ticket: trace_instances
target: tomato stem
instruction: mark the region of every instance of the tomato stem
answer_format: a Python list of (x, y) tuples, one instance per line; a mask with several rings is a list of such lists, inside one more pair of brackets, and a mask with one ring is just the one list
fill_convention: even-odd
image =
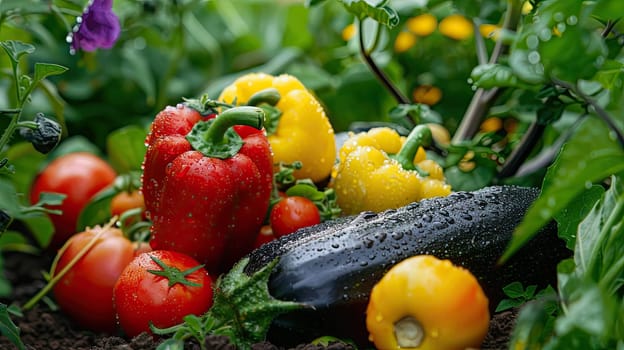
[(99, 238), (113, 226), (117, 219), (115, 215), (111, 220), (96, 233), (92, 238), (73, 258), (58, 274), (54, 275), (53, 273), (58, 263), (59, 259), (69, 246), (70, 242), (69, 239), (59, 251), (52, 264), (50, 275), (50, 279), (46, 285), (34, 296), (22, 306), (22, 310), (28, 310), (35, 306), (37, 302), (47, 294), (78, 262), (83, 256), (87, 254), (90, 249), (95, 245)]
[(422, 326), (418, 320), (411, 316), (407, 316), (394, 323), (393, 328), (394, 328), (394, 332), (399, 348), (414, 348), (419, 347), (422, 343), (425, 336), (424, 330)]

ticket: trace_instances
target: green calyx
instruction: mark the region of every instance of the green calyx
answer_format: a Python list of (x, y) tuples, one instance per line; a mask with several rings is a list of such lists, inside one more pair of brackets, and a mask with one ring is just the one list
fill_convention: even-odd
[(261, 108), (249, 106), (241, 106), (228, 109), (220, 114), (215, 118), (209, 120), (196, 123), (192, 130), (186, 136), (186, 138), (194, 149), (211, 158), (227, 159), (237, 154), (243, 146), (244, 142), (240, 136), (231, 128), (236, 125), (248, 125), (260, 130), (264, 123), (265, 113)]
[(168, 287), (172, 287), (176, 284), (182, 284), (188, 286), (197, 287), (201, 287), (201, 284), (188, 280), (186, 277), (191, 274), (202, 268), (205, 265), (199, 265), (189, 269), (182, 271), (177, 268), (168, 265), (156, 257), (154, 256), (150, 256), (151, 259), (163, 269), (161, 270), (148, 270), (146, 271), (155, 275), (167, 278), (168, 282)]
[(399, 152), (395, 155), (391, 157), (399, 162), (405, 170), (410, 170), (417, 171), (419, 175), (425, 177), (429, 175), (427, 172), (415, 165), (413, 161), (419, 147), (426, 147), (432, 144), (432, 134), (430, 129), (424, 125), (418, 125), (413, 128)]
[(265, 340), (269, 328), (273, 320), (281, 314), (305, 308), (304, 304), (276, 299), (271, 296), (268, 289), (268, 280), (278, 260), (274, 260), (252, 275), (248, 275), (243, 271), (248, 262), (248, 258), (244, 258), (235, 265), (227, 274), (220, 276), (216, 283), (213, 306), (202, 316), (189, 315), (184, 318), (184, 323), (168, 328), (160, 329), (152, 325), (150, 327), (154, 334), (171, 337), (160, 345), (157, 350), (169, 349), (173, 346), (183, 346), (185, 340), (193, 338), (200, 344), (202, 349), (206, 349), (204, 339), (208, 334), (225, 335), (239, 350), (250, 350), (252, 344)]

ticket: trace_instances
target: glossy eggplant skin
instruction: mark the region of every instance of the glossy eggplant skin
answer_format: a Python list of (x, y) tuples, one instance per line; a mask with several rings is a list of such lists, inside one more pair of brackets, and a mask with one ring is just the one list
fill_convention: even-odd
[(390, 267), (408, 257), (421, 254), (430, 254), (466, 268), (476, 276), (489, 299), (492, 311), (504, 296), (502, 287), (517, 280), (525, 285), (545, 286), (556, 282), (556, 264), (571, 253), (558, 237), (555, 223), (551, 223), (506, 263), (499, 266), (498, 261), (511, 239), (513, 231), (521, 221), (526, 211), (539, 194), (539, 189), (513, 186), (493, 186), (471, 192), (455, 192), (447, 197), (430, 199), (378, 214), (367, 212), (306, 228), (267, 244), (252, 252), (246, 271), (250, 273), (257, 270), (273, 259), (280, 257), (269, 282), (269, 291), (276, 298), (304, 303), (312, 308), (283, 315), (274, 321), (269, 336), (270, 341), (286, 345), (309, 341), (319, 336), (328, 335), (351, 339), (361, 345), (366, 345), (365, 311), (371, 289)]

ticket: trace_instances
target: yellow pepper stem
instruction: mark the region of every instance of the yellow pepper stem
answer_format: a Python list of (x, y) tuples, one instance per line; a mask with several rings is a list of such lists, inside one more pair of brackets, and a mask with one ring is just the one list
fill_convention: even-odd
[(426, 147), (432, 144), (432, 134), (430, 129), (425, 125), (418, 125), (412, 129), (405, 142), (398, 153), (392, 157), (399, 162), (404, 169), (417, 171), (422, 177), (428, 176), (428, 173), (424, 171), (414, 164), (414, 158), (420, 146)]
[(411, 316), (407, 316), (395, 322), (393, 326), (396, 339), (397, 343), (400, 348), (415, 348), (419, 347), (422, 343), (425, 336), (425, 333), (421, 324), (415, 318)]

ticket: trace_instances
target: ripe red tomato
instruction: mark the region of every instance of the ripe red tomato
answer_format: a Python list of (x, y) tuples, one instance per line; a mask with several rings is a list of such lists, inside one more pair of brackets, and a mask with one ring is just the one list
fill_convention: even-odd
[[(112, 299), (114, 285), (123, 270), (135, 257), (135, 249), (133, 243), (122, 235), (121, 229), (113, 228), (108, 228), (97, 240), (87, 253), (59, 281), (53, 288), (53, 294), (62, 311), (72, 318), (80, 325), (92, 330), (112, 333), (116, 328), (116, 322)], [(90, 230), (73, 235), (68, 241), (66, 250), (58, 252), (62, 254), (53, 273), (57, 274), (102, 230), (99, 226)]]
[(320, 223), (320, 214), (318, 209), (314, 203), (309, 199), (301, 196), (291, 196), (282, 199), (271, 208), (270, 219), (271, 226), (276, 237), (280, 237), (293, 232), (300, 228), (314, 225)]
[[(139, 255), (133, 260), (122, 273), (114, 287), (114, 304), (117, 314), (119, 325), (128, 337), (133, 337), (143, 332), (150, 332), (149, 326), (150, 322), (159, 328), (171, 327), (182, 322), (184, 316), (191, 314), (200, 315), (206, 312), (212, 305), (212, 280), (207, 271), (195, 260), (188, 255), (172, 251), (156, 250)], [(176, 279), (166, 277), (167, 269), (177, 270), (177, 274), (185, 274), (184, 278)], [(159, 260), (166, 268), (160, 265)]]
[(143, 195), (140, 191), (136, 190), (131, 192), (123, 191), (115, 195), (111, 200), (111, 213), (113, 216), (118, 215), (118, 216), (129, 210), (138, 208), (145, 209), (145, 204)]
[(81, 211), (93, 196), (99, 191), (112, 184), (116, 177), (116, 173), (112, 167), (102, 159), (90, 153), (84, 152), (77, 152), (61, 156), (50, 163), (36, 178), (31, 189), (30, 199), (32, 204), (37, 202), (41, 192), (63, 193), (67, 195), (60, 206), (49, 207), (62, 210), (62, 215), (50, 215), (55, 231), (50, 244), (50, 248), (58, 248), (75, 232), (78, 218)]

